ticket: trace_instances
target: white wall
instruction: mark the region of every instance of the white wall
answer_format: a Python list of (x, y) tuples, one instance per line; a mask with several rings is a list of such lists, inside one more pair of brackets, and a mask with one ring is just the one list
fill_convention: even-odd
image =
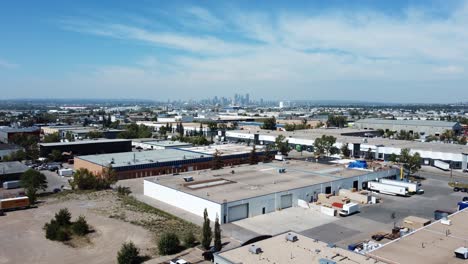
[(148, 196), (174, 206), (190, 212), (203, 218), (203, 213), (205, 208), (207, 209), (210, 220), (215, 221), (217, 214), (221, 220), (221, 205), (186, 193), (170, 188), (161, 185), (151, 181), (144, 180), (144, 195)]

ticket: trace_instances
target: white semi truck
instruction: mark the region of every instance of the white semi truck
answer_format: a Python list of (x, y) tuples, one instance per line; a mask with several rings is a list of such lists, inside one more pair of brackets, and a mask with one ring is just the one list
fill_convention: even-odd
[(405, 187), (406, 187), (409, 193), (412, 194), (419, 194), (423, 193), (423, 190), (419, 188), (419, 184), (416, 182), (408, 182), (396, 180), (382, 179), (380, 179), (380, 183), (398, 186)]
[(408, 196), (408, 191), (407, 187), (405, 187), (394, 185), (386, 184), (378, 182), (371, 181), (369, 182), (368, 183), (368, 189), (374, 191), (385, 194), (393, 195)]

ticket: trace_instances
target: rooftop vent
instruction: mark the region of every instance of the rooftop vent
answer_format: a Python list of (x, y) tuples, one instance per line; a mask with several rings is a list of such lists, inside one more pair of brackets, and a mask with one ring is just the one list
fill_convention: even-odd
[(457, 249), (454, 252), (456, 257), (460, 259), (468, 259), (468, 248), (466, 247), (461, 247)]
[(286, 235), (286, 240), (292, 242), (296, 242), (298, 239), (297, 235), (296, 235), (289, 233)]
[(254, 244), (252, 244), (249, 248), (249, 252), (253, 254), (258, 254), (262, 253), (262, 249)]
[(183, 177), (183, 178), (185, 182), (190, 182), (194, 181), (194, 180), (192, 176), (186, 176), (188, 177)]

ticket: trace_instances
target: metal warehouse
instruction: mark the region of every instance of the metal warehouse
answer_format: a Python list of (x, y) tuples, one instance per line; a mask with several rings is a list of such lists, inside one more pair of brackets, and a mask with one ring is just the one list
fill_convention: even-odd
[[(252, 147), (237, 145), (215, 145), (217, 146), (198, 147), (175, 149), (163, 149), (133, 152), (128, 152), (109, 154), (79, 156), (75, 158), (74, 169), (86, 168), (95, 174), (100, 174), (104, 168), (111, 166), (116, 173), (117, 179), (124, 179), (171, 174), (204, 169), (210, 169), (213, 164), (213, 155), (217, 150), (223, 162), (224, 166), (229, 166), (247, 163)], [(257, 153), (260, 161), (264, 155), (263, 147), (259, 145)]]
[(210, 219), (215, 220), (216, 216), (220, 217), (222, 224), (291, 207), (297, 206), (299, 201), (311, 202), (317, 199), (320, 193), (336, 193), (341, 189), (361, 189), (364, 182), (397, 175), (400, 171), (393, 169), (375, 171), (349, 169), (342, 165), (329, 165), (299, 161), (291, 161), (287, 162), (275, 162), (249, 166), (240, 166), (227, 169), (185, 173), (180, 175), (152, 178), (144, 181), (144, 194), (197, 215), (202, 216), (206, 207)]
[(61, 152), (69, 152), (75, 155), (83, 155), (103, 153), (110, 153), (131, 151), (132, 149), (131, 140), (123, 139), (100, 139), (98, 140), (88, 140), (67, 142), (47, 143), (40, 143), (39, 146), (40, 150), (40, 154), (42, 157), (46, 157), (51, 154), (53, 150), (57, 150)]

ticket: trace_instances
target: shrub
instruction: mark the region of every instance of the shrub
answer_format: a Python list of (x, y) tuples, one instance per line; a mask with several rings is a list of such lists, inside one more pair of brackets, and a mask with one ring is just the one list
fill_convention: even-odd
[(131, 242), (125, 243), (124, 243), (118, 253), (117, 258), (117, 262), (120, 264), (135, 264), (140, 263), (139, 249), (135, 246), (133, 242), (129, 241)]
[(158, 246), (159, 254), (164, 255), (169, 255), (177, 253), (180, 249), (180, 243), (179, 239), (176, 234), (172, 233), (164, 233), (160, 238), (158, 242)]
[(131, 194), (131, 191), (129, 187), (118, 186), (117, 189), (116, 189), (119, 195), (127, 196), (127, 195)]
[(71, 223), (71, 214), (67, 208), (62, 208), (64, 209), (60, 209), (58, 213), (55, 214), (55, 220), (59, 226), (69, 226)]
[(195, 246), (196, 244), (196, 240), (195, 236), (192, 231), (188, 231), (184, 234), (183, 239), (184, 245), (189, 248)]
[(59, 241), (65, 241), (69, 240), (70, 237), (68, 233), (64, 228), (60, 226), (56, 220), (51, 220), (51, 222), (44, 225), (44, 229), (46, 233), (46, 238), (50, 240)]
[(72, 228), (73, 233), (79, 236), (83, 236), (89, 233), (90, 231), (89, 225), (88, 225), (86, 220), (84, 216), (79, 216), (78, 220), (77, 221), (73, 223)]

